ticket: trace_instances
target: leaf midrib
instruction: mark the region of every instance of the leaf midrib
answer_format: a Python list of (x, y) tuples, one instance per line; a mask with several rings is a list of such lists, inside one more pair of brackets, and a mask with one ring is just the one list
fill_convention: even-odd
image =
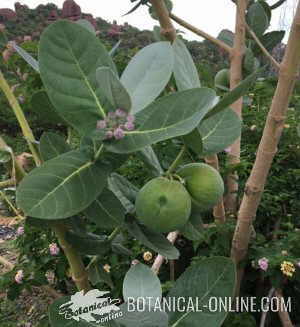
[(39, 206), (45, 201), (61, 187), (62, 187), (71, 179), (76, 175), (80, 173), (83, 170), (87, 168), (93, 164), (91, 163), (93, 162), (89, 161), (76, 170), (66, 178), (59, 184), (50, 192), (44, 197), (34, 206), (30, 209), (30, 212), (34, 211), (35, 208)]

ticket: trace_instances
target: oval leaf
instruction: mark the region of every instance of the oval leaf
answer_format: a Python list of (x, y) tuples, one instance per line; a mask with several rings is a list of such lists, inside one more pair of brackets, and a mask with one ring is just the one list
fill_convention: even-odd
[(138, 52), (129, 63), (122, 75), (121, 80), (122, 83), (130, 94), (132, 101), (132, 112), (136, 113), (140, 111), (156, 99), (163, 90), (170, 79), (173, 70), (174, 60), (173, 48), (169, 42), (158, 42), (147, 46)]
[(99, 67), (96, 72), (97, 80), (100, 86), (100, 90), (113, 107), (114, 110), (120, 108), (128, 112), (130, 111), (131, 107), (131, 101), (130, 97), (128, 93), (120, 81), (118, 77), (110, 68), (106, 67)]
[(148, 302), (149, 306), (154, 305), (156, 300), (162, 298), (162, 290), (161, 286), (160, 281), (157, 276), (150, 268), (143, 264), (139, 263), (140, 264), (133, 265), (126, 274), (123, 284), (123, 293), (124, 301), (127, 302), (128, 300), (132, 302), (133, 300), (137, 301), (141, 298), (144, 298), (146, 303), (151, 297), (151, 303)]
[(57, 134), (49, 132), (44, 132), (40, 140), (39, 147), (39, 148), (42, 159), (45, 161), (52, 159), (62, 154), (70, 151), (71, 149), (64, 139), (64, 138)]
[(254, 32), (259, 37), (265, 32), (269, 25), (269, 20), (267, 15), (263, 7), (259, 2), (255, 2), (249, 7), (246, 18), (248, 23), (250, 27)]
[(42, 80), (51, 101), (59, 113), (66, 121), (83, 134), (88, 131), (95, 128), (97, 120), (105, 115), (104, 110), (100, 103), (100, 92), (95, 73), (97, 68), (103, 66), (110, 67), (115, 73), (116, 70), (111, 58), (102, 44), (95, 36), (84, 28), (71, 22), (62, 20), (51, 24), (44, 32), (41, 37), (39, 52), (39, 61)]
[[(199, 311), (190, 310), (181, 312), (177, 311), (169, 312), (170, 326), (175, 327), (187, 326), (192, 327), (206, 326), (209, 327), (216, 327), (221, 326), (228, 312), (219, 311), (215, 312), (209, 312), (209, 300), (213, 297), (219, 299), (232, 297), (234, 292), (236, 275), (234, 264), (231, 259), (220, 257), (214, 257), (208, 259), (202, 260), (196, 264), (189, 267), (179, 278), (176, 282), (172, 290), (169, 292), (168, 297), (175, 298), (180, 298), (192, 299), (194, 308), (199, 308)], [(196, 303), (196, 299), (198, 299), (198, 303)]]
[(177, 38), (173, 44), (173, 48), (175, 56), (174, 69), (174, 75), (176, 82), (177, 88), (181, 91), (189, 89), (196, 88), (201, 86), (198, 74), (198, 72), (191, 55), (185, 44), (181, 39)]
[(18, 207), (22, 209), (26, 215), (37, 218), (52, 219), (60, 219), (72, 216), (80, 212), (90, 205), (98, 196), (101, 193), (107, 182), (108, 168), (105, 166), (91, 162), (87, 158), (81, 151), (70, 151), (46, 162), (40, 167), (36, 168), (22, 180), (17, 190), (17, 201)]

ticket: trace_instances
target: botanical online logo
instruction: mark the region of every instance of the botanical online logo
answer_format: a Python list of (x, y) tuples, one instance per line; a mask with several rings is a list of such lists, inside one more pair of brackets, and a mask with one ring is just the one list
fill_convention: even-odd
[(64, 315), (65, 319), (73, 319), (78, 322), (82, 320), (89, 322), (103, 323), (120, 317), (123, 315), (119, 308), (116, 304), (120, 303), (120, 299), (112, 299), (108, 296), (109, 292), (94, 289), (87, 292), (85, 295), (83, 291), (75, 293), (77, 294), (72, 295), (70, 301), (63, 304), (59, 307), (59, 314)]

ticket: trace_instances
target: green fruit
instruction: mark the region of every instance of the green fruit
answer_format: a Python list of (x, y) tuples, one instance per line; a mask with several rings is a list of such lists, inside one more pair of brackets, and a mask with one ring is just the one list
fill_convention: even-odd
[(222, 69), (216, 74), (215, 79), (215, 87), (216, 87), (222, 90), (228, 91), (230, 87), (230, 73), (229, 69)]
[(205, 211), (213, 207), (219, 201), (222, 196), (224, 192), (224, 185), (223, 180), (217, 170), (210, 166), (206, 164), (202, 163), (192, 163), (194, 164), (189, 164), (180, 169), (177, 174), (185, 180), (185, 185), (187, 190), (192, 198), (193, 204), (201, 211)]
[(138, 219), (146, 225), (150, 229), (157, 232), (167, 232), (174, 231), (185, 225), (189, 218), (191, 211), (191, 199), (185, 188), (180, 182), (168, 179), (164, 177), (158, 177), (148, 182), (138, 193), (135, 206)]

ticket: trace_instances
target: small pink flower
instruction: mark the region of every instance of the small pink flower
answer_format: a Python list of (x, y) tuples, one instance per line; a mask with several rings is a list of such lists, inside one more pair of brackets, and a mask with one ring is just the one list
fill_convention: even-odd
[(133, 123), (131, 122), (126, 122), (124, 126), (125, 128), (125, 129), (129, 131), (134, 130), (135, 127)]
[(16, 234), (17, 232), (17, 236), (20, 236), (24, 234), (24, 228), (25, 227), (22, 226), (18, 227)]
[(141, 262), (139, 260), (135, 259), (133, 261), (132, 259), (131, 265), (133, 265), (133, 266), (138, 264)]
[(114, 135), (115, 139), (118, 139), (116, 140), (122, 139), (125, 135), (123, 130), (119, 127), (114, 130)]
[(127, 122), (133, 123), (135, 120), (135, 116), (134, 116), (130, 114), (129, 114), (126, 119), (127, 119)]
[(224, 150), (226, 153), (230, 153), (231, 151), (231, 147), (227, 147), (229, 148), (225, 148)]
[(106, 139), (110, 139), (113, 138), (114, 134), (112, 131), (107, 131), (105, 135), (106, 135)]
[(105, 129), (107, 126), (107, 124), (105, 120), (99, 120), (97, 123), (97, 128), (100, 129)]
[(24, 277), (24, 275), (23, 270), (18, 270), (15, 276), (15, 279), (16, 283), (21, 284)]
[(49, 246), (49, 250), (51, 255), (54, 256), (59, 254), (60, 250), (56, 243), (51, 243)]
[(261, 270), (266, 271), (267, 271), (268, 267), (268, 263), (269, 261), (268, 259), (264, 257), (265, 258), (262, 258), (258, 260), (258, 264)]
[(125, 117), (126, 116), (126, 112), (123, 110), (119, 108), (119, 109), (116, 110), (115, 113), (117, 117)]

